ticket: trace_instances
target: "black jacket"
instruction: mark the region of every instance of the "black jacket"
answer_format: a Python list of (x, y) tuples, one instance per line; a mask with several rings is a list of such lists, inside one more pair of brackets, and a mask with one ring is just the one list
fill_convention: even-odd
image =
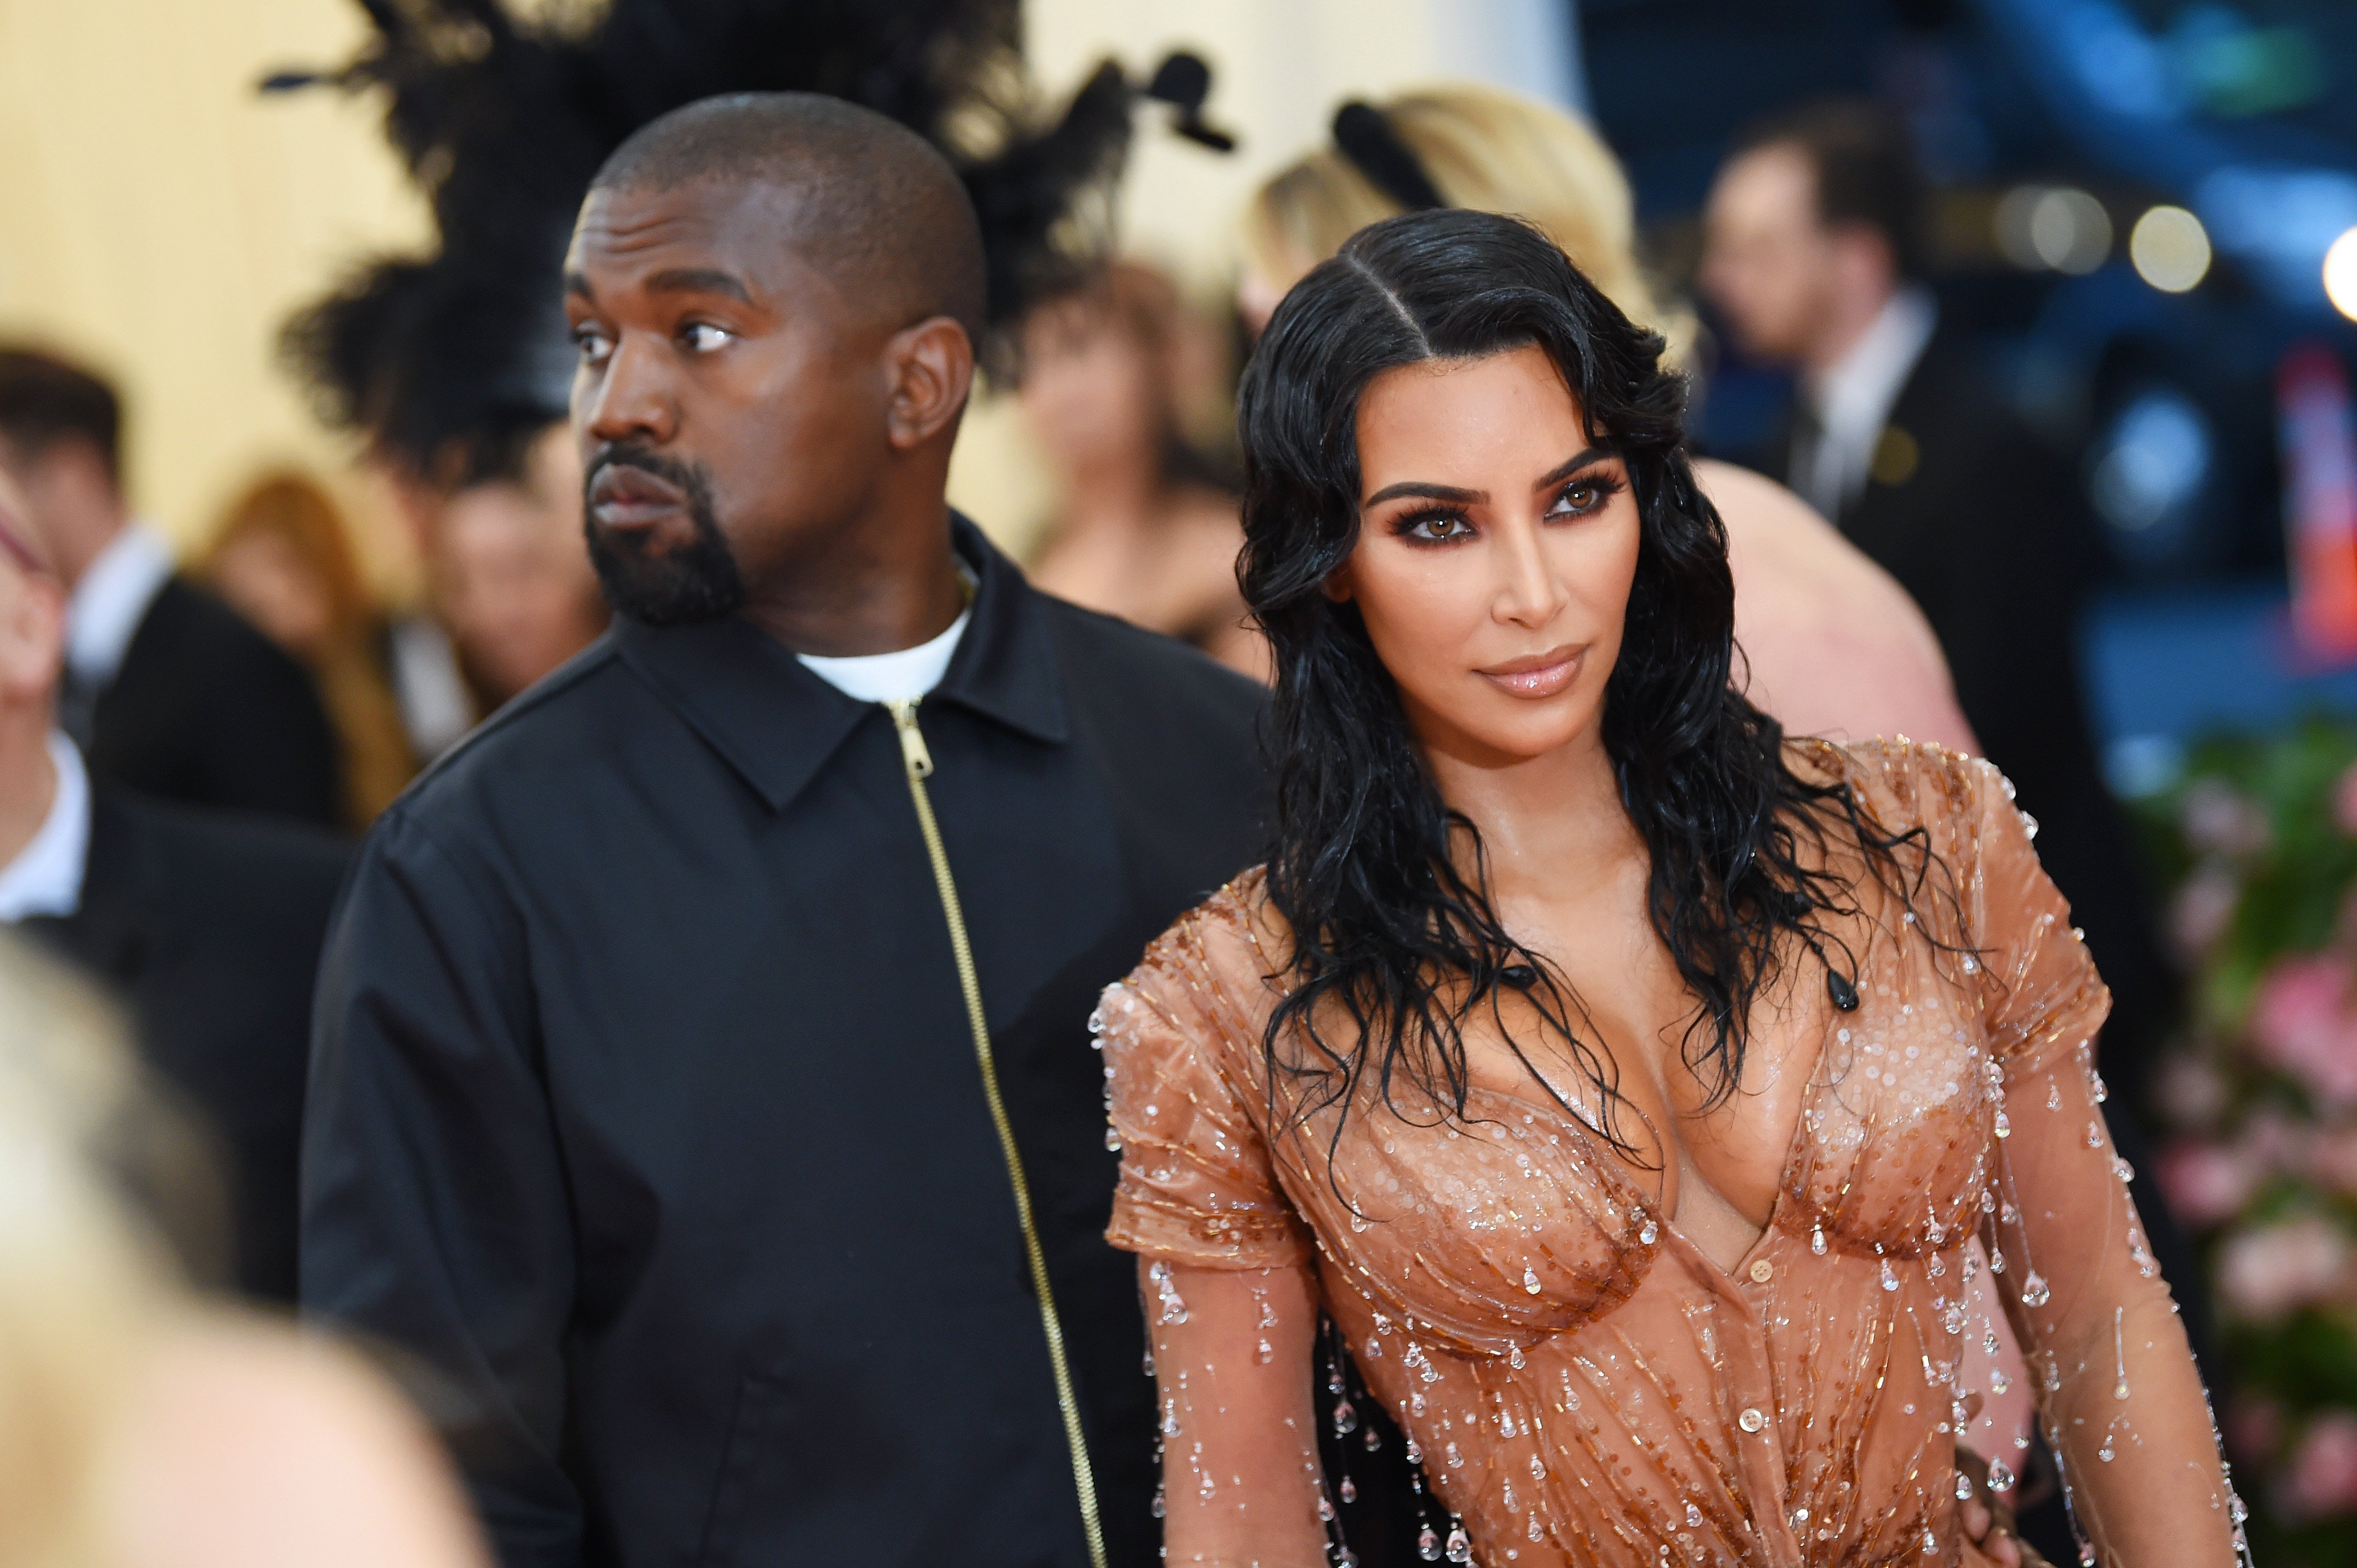
[(1935, 334), (1894, 403), (1866, 489), (1836, 519), (1843, 532), (1894, 576), (1923, 609), (1950, 662), (1959, 703), (1985, 749), (2019, 789), (2018, 803), (2042, 824), (2037, 845), (2042, 863), (2065, 895), (2116, 998), (2106, 1036), (2105, 1069), (2134, 1089), (2157, 1048), (2170, 1009), (2170, 982), (2147, 913), (2149, 904), (2125, 822), (2103, 779), (2079, 673), (2077, 628), (2097, 555), (2093, 522), (2068, 465), (2013, 412), (1989, 385), (1969, 349), (1943, 328)]
[[(668, 630), (624, 625), (478, 732), (398, 801), (370, 835), (334, 926), (322, 972), (304, 1165), (303, 1295), (307, 1309), (402, 1348), (440, 1374), (474, 1493), (506, 1564), (1085, 1563), (1071, 1465), (1005, 1167), (985, 1106), (944, 923), (889, 716), (828, 686), (746, 621)], [(1103, 1241), (1118, 1156), (1106, 1148), (1102, 1069), (1086, 1026), (1099, 994), (1174, 918), (1254, 859), (1261, 844), (1256, 687), (1174, 643), (1043, 596), (962, 521), (958, 543), (980, 573), (973, 621), (920, 720), (937, 767), (930, 786), (969, 924), (1003, 1079), (1067, 1331), (1114, 1562), (1155, 1563), (1153, 1408), (1133, 1260)]]
[(312, 991), (319, 950), (349, 850), (339, 840), (294, 825), (150, 801), (101, 785), (93, 790), (90, 844), (80, 908), (72, 917), (28, 919), (24, 926), (115, 993), (129, 1011), (143, 1057), (187, 1108), (198, 1113), (228, 1161), (234, 1284), (263, 1300), (291, 1304), (295, 1297), (296, 1176)]
[(222, 602), (176, 575), (158, 591), (137, 627), (116, 675), (97, 696), (85, 752), (93, 775), (156, 798), (287, 816), (330, 827), (341, 825), (340, 763), (334, 733), (310, 675), (303, 667)]

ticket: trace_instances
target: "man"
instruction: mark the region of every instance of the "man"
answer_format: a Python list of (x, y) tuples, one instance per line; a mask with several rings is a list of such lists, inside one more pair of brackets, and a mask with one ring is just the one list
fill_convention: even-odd
[(216, 598), (177, 574), (167, 545), (131, 517), (121, 487), (120, 400), (103, 380), (59, 359), (25, 349), (0, 349), (0, 471), (14, 478), (23, 496), (27, 528), (40, 539), (70, 596), (59, 718), (97, 775), (149, 795), (199, 804), (281, 814), (331, 826), (340, 822), (339, 764), (333, 732), (311, 680), (300, 665)]
[(1835, 102), (1802, 110), (1753, 129), (1717, 177), (1706, 210), (1704, 285), (1749, 352), (1794, 367), (1800, 381), (1793, 433), (1781, 456), (1786, 481), (1894, 575), (1921, 607), (1946, 653), (1964, 714), (2043, 829), (2037, 847), (2096, 952), (2117, 1004), (2106, 1038), (2106, 1069), (2137, 1090), (2167, 1023), (2170, 993), (2125, 827), (2102, 779), (2079, 677), (2075, 634), (2093, 553), (2092, 523), (2068, 466), (1993, 391), (1961, 335), (1940, 326), (1940, 308), (1923, 280), (1921, 182), (1901, 127), (1870, 106)]
[(78, 749), (55, 725), (55, 691), (67, 644), (66, 593), (5, 478), (0, 477), (0, 921), (43, 941), (104, 983), (125, 1003), (145, 1058), (200, 1117), (226, 1159), (231, 1228), (227, 1280), (250, 1296), (285, 1304), (294, 1299), (296, 1165), (313, 972), (345, 855), (338, 841), (308, 830), (146, 801), (88, 775)]
[[(1071, 1565), (1156, 1561), (1154, 1414), (1133, 1265), (1103, 1241), (1115, 1169), (1086, 1024), (1098, 994), (1175, 916), (1256, 857), (1255, 687), (1177, 645), (1043, 597), (943, 500), (948, 459), (971, 381), (985, 272), (974, 211), (942, 157), (895, 123), (833, 100), (790, 93), (713, 100), (655, 121), (609, 159), (583, 205), (568, 263), (568, 308), (581, 352), (574, 395), (594, 561), (619, 618), (611, 634), (466, 741), (380, 822), (362, 852), (324, 961), (306, 1144), (303, 1293), (308, 1309), (405, 1348), (440, 1374), (477, 1500), (507, 1564), (910, 1562)], [(972, 976), (992, 1060), (978, 1052), (965, 979)]]

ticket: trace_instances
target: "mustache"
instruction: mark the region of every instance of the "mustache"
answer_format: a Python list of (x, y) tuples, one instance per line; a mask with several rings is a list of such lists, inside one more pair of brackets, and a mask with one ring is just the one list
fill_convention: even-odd
[(698, 508), (708, 509), (711, 491), (709, 474), (703, 467), (666, 456), (641, 441), (620, 441), (604, 446), (592, 456), (583, 474), (584, 506), (589, 505), (597, 478), (608, 469), (617, 467), (635, 468), (667, 482), (683, 492)]

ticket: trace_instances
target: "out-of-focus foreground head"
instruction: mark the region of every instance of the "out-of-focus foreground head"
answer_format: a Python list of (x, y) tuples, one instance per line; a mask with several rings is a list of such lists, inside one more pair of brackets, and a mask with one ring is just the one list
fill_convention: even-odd
[(27, 348), (0, 348), (0, 473), (16, 481), (23, 525), (41, 537), (49, 564), (70, 586), (127, 520), (121, 480), (122, 408), (116, 391), (95, 372), (56, 355)]
[(1746, 130), (1714, 185), (1706, 205), (1703, 285), (1746, 348), (1762, 358), (1807, 364), (1847, 346), (1860, 320), (1870, 320), (1897, 288), (1923, 275), (1922, 181), (1903, 122), (1870, 102), (1829, 100), (1765, 120)]
[(98, 1563), (106, 1556), (108, 1459), (166, 1289), (158, 1250), (136, 1230), (100, 1174), (100, 1153), (116, 1135), (134, 1080), (118, 1021), (96, 996), (14, 938), (0, 933), (0, 1563)]
[(711, 99), (665, 115), (637, 133), (609, 158), (585, 201), (567, 261), (567, 312), (579, 350), (573, 419), (585, 468), (592, 558), (618, 611), (656, 624), (713, 620), (845, 550), (871, 552), (891, 542), (845, 537), (904, 500), (941, 488), (972, 377), (986, 287), (981, 229), (963, 183), (939, 151), (897, 122), (840, 100), (801, 92)]
[[(1448, 83), (1406, 93), (1372, 105), (1389, 133), (1415, 161), (1447, 206), (1519, 216), (1539, 227), (1631, 319), (1663, 333), (1676, 360), (1692, 340), (1692, 319), (1664, 306), (1637, 259), (1632, 196), (1619, 162), (1589, 124), (1562, 110), (1489, 86)], [(1291, 285), (1366, 225), (1409, 210), (1330, 141), (1271, 177), (1253, 198), (1242, 224), (1247, 265), (1238, 304), (1257, 330)]]
[(173, 1258), (183, 1219), (161, 1209), (205, 1184), (193, 1135), (147, 1092), (116, 1012), (82, 983), (10, 932), (0, 930), (0, 1564), (21, 1568), (209, 1568), (221, 1563), (335, 1563), (341, 1568), (484, 1568), (487, 1561), (453, 1479), (415, 1419), (348, 1352), (207, 1305), (186, 1288)]

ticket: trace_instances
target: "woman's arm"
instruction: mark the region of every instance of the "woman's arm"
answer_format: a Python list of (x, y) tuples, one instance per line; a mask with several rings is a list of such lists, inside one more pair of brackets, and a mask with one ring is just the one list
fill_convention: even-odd
[(1160, 1401), (1168, 1563), (1223, 1568), (1325, 1568), (1327, 1542), (1311, 1388), (1317, 1312), (1313, 1284), (1306, 1266), (1232, 1271), (1140, 1259), (1140, 1280), (1152, 1336)]
[(2104, 1563), (2149, 1567), (2233, 1564), (2240, 1545), (2240, 1506), (2230, 1488), (2206, 1400), (2174, 1302), (2151, 1254), (2104, 1123), (2088, 1046), (2056, 1053), (2046, 1066), (2003, 1080), (2008, 1130), (1998, 1162), (1992, 1266), (2004, 1260), (1997, 1290), (2027, 1349), (2049, 1443), (2061, 1458), (2075, 1520)]

